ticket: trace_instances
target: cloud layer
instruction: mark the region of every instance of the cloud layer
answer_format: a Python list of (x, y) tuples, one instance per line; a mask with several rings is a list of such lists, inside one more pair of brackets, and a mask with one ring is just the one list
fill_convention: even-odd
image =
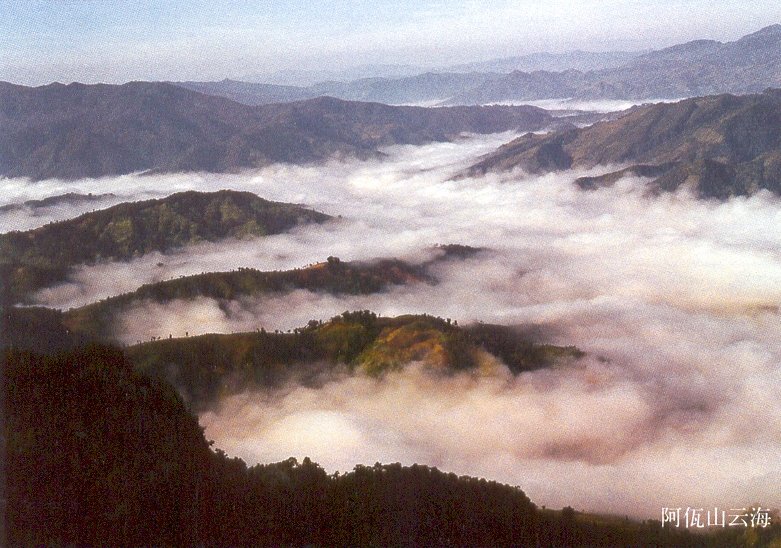
[[(156, 254), (129, 263), (89, 266), (76, 273), (71, 283), (39, 293), (40, 302), (68, 308), (167, 277), (246, 266), (263, 269), (293, 268), (334, 256), (347, 260), (395, 257), (423, 261), (430, 245), (456, 243), (490, 248), (486, 254), (436, 267), (440, 284), (399, 287), (378, 295), (342, 297), (299, 291), (289, 295), (221, 303), (207, 299), (136, 307), (116, 324), (125, 342), (172, 334), (292, 328), (351, 309), (367, 308), (384, 315), (425, 312), (459, 320), (534, 325), (552, 343), (578, 345), (589, 357), (571, 366), (513, 376), (499, 363), (489, 375), (438, 377), (414, 365), (381, 380), (341, 376), (317, 389), (293, 385), (280, 392), (242, 394), (225, 400), (220, 410), (200, 417), (207, 436), (228, 452), (254, 463), (309, 456), (331, 471), (349, 469), (358, 462), (418, 462), (520, 485), (536, 503), (659, 517), (662, 506), (741, 507), (745, 505), (780, 506), (778, 459), (781, 449), (781, 200), (768, 194), (722, 202), (697, 201), (684, 192), (655, 198), (644, 197), (641, 180), (625, 179), (614, 187), (584, 193), (571, 184), (581, 171), (530, 178), (517, 173), (454, 181), (449, 177), (510, 135), (419, 147), (394, 147), (385, 163), (335, 163), (319, 167), (277, 166), (242, 176), (175, 175), (162, 177), (130, 177), (73, 183), (78, 192), (102, 192), (149, 197), (159, 190), (232, 188), (252, 191), (265, 198), (300, 203), (343, 218), (337, 222), (260, 240), (204, 245), (167, 255)], [(51, 183), (2, 182), (18, 187), (9, 202), (52, 194)], [(0, 226), (8, 226), (10, 217), (0, 216)]]

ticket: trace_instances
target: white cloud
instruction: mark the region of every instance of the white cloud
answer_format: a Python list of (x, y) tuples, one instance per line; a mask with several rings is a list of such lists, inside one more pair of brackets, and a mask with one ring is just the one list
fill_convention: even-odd
[[(292, 386), (272, 397), (262, 393), (241, 394), (225, 401), (221, 412), (202, 415), (202, 423), (217, 445), (252, 462), (309, 456), (330, 470), (344, 470), (359, 462), (419, 462), (522, 486), (537, 504), (615, 511), (656, 518), (662, 506), (779, 505), (777, 456), (781, 451), (781, 389), (778, 382), (781, 332), (781, 200), (766, 193), (722, 202), (698, 201), (684, 193), (645, 198), (641, 180), (627, 178), (614, 187), (586, 193), (572, 185), (576, 172), (534, 177), (510, 174), (452, 181), (449, 177), (510, 135), (419, 147), (393, 147), (388, 162), (336, 162), (320, 167), (275, 166), (253, 174), (230, 176), (199, 175), (108, 179), (99, 182), (104, 191), (133, 188), (144, 196), (158, 188), (242, 189), (276, 200), (303, 203), (344, 219), (331, 225), (311, 227), (258, 241), (211, 244), (180, 253), (82, 269), (71, 284), (40, 293), (41, 302), (65, 305), (88, 301), (159, 278), (246, 266), (269, 269), (299, 267), (335, 254), (345, 260), (381, 257), (418, 257), (432, 244), (458, 243), (491, 248), (479, 257), (436, 267), (439, 284), (399, 287), (378, 295), (341, 297), (303, 291), (262, 299), (244, 299), (221, 306), (209, 299), (139, 306), (119, 322), (126, 340), (211, 331), (226, 332), (256, 328), (286, 329), (348, 310), (368, 308), (385, 315), (425, 312), (459, 320), (538, 325), (553, 344), (574, 344), (590, 354), (573, 366), (512, 377), (501, 369), (489, 377), (436, 377), (414, 366), (381, 380), (341, 376), (319, 389)], [(47, 182), (33, 188), (45, 193)], [(87, 181), (81, 191), (96, 188)]]

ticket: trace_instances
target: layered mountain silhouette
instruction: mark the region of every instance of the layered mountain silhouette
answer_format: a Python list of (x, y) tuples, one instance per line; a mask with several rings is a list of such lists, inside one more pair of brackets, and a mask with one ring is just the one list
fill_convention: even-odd
[(781, 87), (781, 25), (772, 25), (733, 42), (723, 43), (712, 40), (697, 40), (651, 52), (622, 52), (602, 53), (572, 52), (568, 54), (537, 54), (451, 67), (442, 71), (398, 77), (361, 78), (350, 81), (329, 81), (307, 86), (284, 86), (232, 81), (201, 83), (189, 82), (177, 84), (202, 92), (227, 97), (240, 102), (253, 105), (308, 99), (325, 95), (348, 100), (373, 101), (394, 104), (424, 103), (450, 105), (471, 105), (552, 99), (625, 100), (681, 99), (695, 96), (726, 93), (741, 94), (758, 93), (769, 87)]
[(452, 97), (446, 104), (481, 104), (504, 101), (536, 100), (558, 98), (627, 100), (679, 99), (696, 96), (725, 93), (741, 94), (758, 93), (769, 87), (781, 87), (781, 25), (773, 25), (733, 42), (723, 43), (711, 40), (698, 40), (641, 55), (620, 67), (585, 72), (574, 70), (559, 72), (539, 71), (527, 72), (515, 71), (501, 78), (486, 81), (480, 86)]
[(425, 67), (418, 65), (394, 64), (366, 64), (339, 70), (322, 70), (291, 69), (268, 73), (252, 73), (241, 78), (242, 83), (252, 83), (259, 82), (287, 87), (297, 86), (299, 90), (318, 85), (376, 79), (399, 79), (420, 75), (427, 72), (444, 74), (465, 73), (509, 73), (515, 70), (529, 71), (540, 70), (559, 71), (575, 69), (584, 71), (618, 67), (623, 65), (633, 58), (642, 55), (643, 51), (625, 51), (593, 52), (577, 50), (563, 53), (535, 53), (439, 67)]
[(761, 94), (744, 96), (722, 95), (690, 99), (672, 104), (660, 104), (631, 110), (623, 117), (584, 128), (543, 135), (527, 134), (503, 146), (470, 168), (466, 174), (478, 175), (491, 171), (520, 169), (528, 173), (540, 173), (580, 167), (589, 168), (599, 165), (617, 165), (623, 168), (599, 177), (580, 178), (577, 182), (584, 189), (610, 184), (626, 174), (651, 178), (650, 186), (653, 191), (673, 191), (685, 184), (702, 197), (726, 198), (735, 195), (749, 195), (763, 188), (781, 195), (781, 90), (769, 90)]
[(322, 161), (337, 155), (365, 158), (380, 157), (379, 147), (397, 144), (416, 144), (453, 139), (465, 132), (488, 133), (511, 130), (534, 131), (550, 125), (552, 118), (543, 110), (531, 107), (449, 108), (428, 109), (348, 102), (326, 97), (298, 103), (252, 107), (168, 84), (135, 82), (119, 86), (108, 85), (56, 84), (35, 88), (0, 83), (0, 176), (72, 179), (148, 171), (161, 172), (201, 171), (229, 172), (281, 162), (302, 163)]
[(228, 79), (218, 82), (175, 82), (178, 86), (212, 95), (224, 97), (251, 106), (306, 100), (326, 96), (352, 101), (377, 102), (394, 105), (438, 102), (482, 85), (489, 81), (495, 80), (501, 76), (490, 72), (446, 73), (427, 72), (422, 74), (395, 78), (381, 77), (364, 78), (348, 81), (327, 81), (303, 87), (237, 81)]

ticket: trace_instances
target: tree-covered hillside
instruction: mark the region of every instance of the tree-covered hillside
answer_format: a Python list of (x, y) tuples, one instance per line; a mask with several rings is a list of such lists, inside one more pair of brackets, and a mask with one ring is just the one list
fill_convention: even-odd
[(344, 312), (327, 322), (310, 321), (308, 325), (287, 333), (259, 331), (247, 333), (164, 339), (128, 347), (124, 352), (137, 371), (171, 382), (194, 409), (201, 409), (219, 401), (221, 397), (246, 390), (278, 387), (291, 380), (309, 383), (347, 372), (378, 376), (401, 369), (411, 362), (419, 362), (432, 371), (444, 374), (495, 367), (492, 356), (498, 356), (515, 373), (546, 367), (582, 357), (583, 353), (574, 347), (562, 347), (536, 343), (512, 327), (479, 324), (462, 328), (450, 320), (426, 315), (401, 316), (393, 318), (379, 317), (370, 311)]
[(64, 280), (71, 267), (106, 260), (127, 260), (155, 251), (163, 252), (186, 245), (229, 238), (257, 237), (284, 232), (304, 223), (322, 223), (329, 219), (328, 215), (293, 205), (264, 200), (251, 193), (225, 190), (213, 193), (189, 192), (177, 193), (162, 199), (123, 203), (106, 209), (87, 213), (76, 218), (49, 224), (33, 230), (0, 234), (0, 269), (6, 273), (9, 292), (15, 301), (23, 300), (30, 292)]
[(599, 518), (577, 512), (568, 507), (559, 512), (538, 509), (519, 487), (448, 473), (422, 465), (359, 465), (347, 473), (330, 475), (308, 458), (248, 467), (243, 461), (210, 449), (197, 422), (168, 384), (135, 373), (118, 349), (92, 346), (53, 356), (13, 350), (5, 351), (2, 385), (6, 398), (7, 479), (6, 538), (8, 546), (184, 546), (307, 546), (340, 547), (354, 546), (463, 547), (486, 546), (698, 547), (702, 546), (769, 547), (781, 537), (778, 523), (767, 529), (726, 531), (709, 537), (662, 526), (659, 521), (637, 522)]

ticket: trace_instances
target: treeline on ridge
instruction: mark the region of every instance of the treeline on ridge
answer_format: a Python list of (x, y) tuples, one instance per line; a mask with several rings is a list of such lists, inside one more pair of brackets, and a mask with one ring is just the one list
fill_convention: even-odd
[(257, 237), (284, 232), (304, 223), (322, 223), (330, 219), (328, 215), (294, 205), (268, 201), (248, 192), (223, 190), (211, 193), (189, 191), (174, 194), (162, 199), (123, 203), (106, 209), (87, 213), (73, 219), (52, 223), (29, 231), (0, 234), (0, 269), (8, 285), (7, 290), (13, 302), (23, 301), (29, 293), (64, 280), (71, 267), (107, 260), (128, 260), (154, 251), (163, 252), (186, 245), (229, 238)]
[(255, 332), (165, 339), (135, 345), (125, 349), (127, 357), (137, 370), (172, 383), (193, 409), (200, 410), (219, 401), (221, 397), (246, 390), (278, 387), (289, 381), (311, 384), (323, 383), (334, 375), (359, 373), (377, 377), (400, 369), (412, 362), (421, 362), (429, 371), (445, 374), (495, 367), (492, 355), (501, 358), (513, 374), (551, 366), (585, 356), (578, 348), (534, 343), (522, 332), (512, 327), (482, 324), (462, 327), (450, 320), (426, 315), (412, 315), (389, 318), (380, 317), (369, 311), (344, 312), (326, 322), (311, 320), (307, 326), (285, 333), (260, 330)]
[(464, 259), (479, 253), (483, 249), (455, 244), (435, 246), (435, 257), (419, 264), (413, 264), (397, 259), (379, 259), (371, 261), (342, 261), (337, 257), (328, 257), (326, 262), (285, 271), (261, 271), (251, 268), (240, 268), (227, 272), (211, 272), (177, 278), (143, 285), (135, 291), (107, 298), (66, 312), (63, 318), (65, 325), (74, 332), (109, 342), (113, 340), (113, 323), (121, 314), (134, 305), (142, 305), (149, 302), (166, 303), (176, 300), (189, 300), (201, 297), (210, 298), (221, 302), (273, 293), (281, 294), (300, 289), (337, 295), (347, 294), (351, 295), (379, 293), (392, 285), (401, 285), (415, 283), (437, 283), (437, 279), (429, 273), (429, 268), (436, 263), (452, 259)]

